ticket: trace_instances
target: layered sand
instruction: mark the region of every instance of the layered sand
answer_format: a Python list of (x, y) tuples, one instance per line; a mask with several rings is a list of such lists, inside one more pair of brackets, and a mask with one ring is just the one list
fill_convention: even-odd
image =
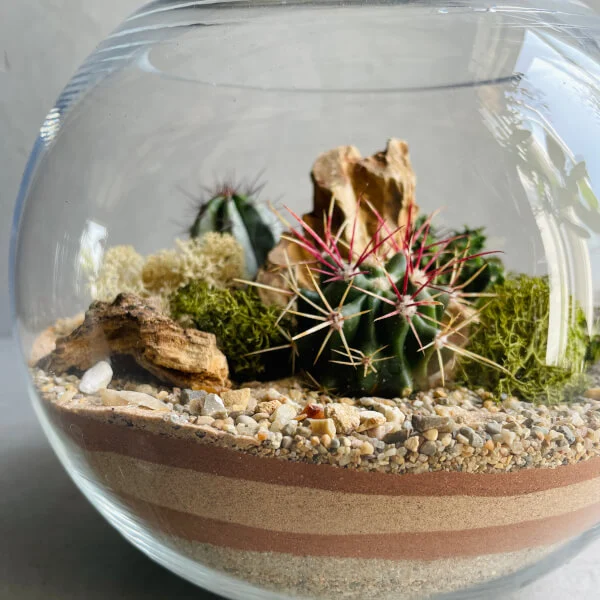
[[(538, 413), (519, 404), (497, 405), (465, 396), (462, 406), (453, 405), (452, 392), (430, 406), (449, 411), (445, 423), (453, 423), (452, 445), (430, 456), (421, 453), (429, 439), (427, 431), (407, 431), (407, 438), (390, 444), (376, 438), (377, 427), (348, 435), (338, 434), (339, 447), (334, 449), (331, 436), (302, 435), (302, 423), (295, 425), (294, 445), (287, 448), (273, 442), (285, 438), (268, 430), (276, 415), (258, 417), (270, 405), (286, 405), (286, 389), (252, 389), (259, 402), (240, 417), (215, 418), (187, 416), (187, 405), (170, 408), (180, 397), (178, 392), (137, 385), (155, 397), (155, 410), (134, 405), (106, 406), (99, 397), (76, 393), (78, 378), (71, 376), (56, 378), (37, 371), (35, 377), (50, 419), (92, 479), (127, 510), (138, 524), (167, 545), (205, 565), (267, 589), (316, 598), (420, 598), (485, 583), (529, 566), (600, 521), (600, 464), (597, 429), (598, 402), (590, 400), (576, 409), (559, 407)], [(422, 415), (432, 415), (427, 395), (382, 404), (376, 399), (361, 399), (355, 404), (363, 422), (364, 410), (374, 419), (374, 409), (396, 418), (398, 411), (417, 425)], [(482, 443), (470, 446), (463, 433), (468, 423)], [(548, 437), (534, 438), (534, 427), (539, 427), (548, 420)], [(255, 436), (242, 432), (253, 417), (256, 422)], [(303, 406), (298, 389), (290, 389), (294, 405)], [(311, 393), (304, 402), (335, 401)], [(500, 433), (487, 432), (490, 421), (500, 426)], [(364, 443), (371, 445), (372, 454), (362, 453)], [(570, 442), (565, 427), (574, 433)], [(123, 381), (110, 384), (122, 389)], [(410, 451), (410, 440), (419, 442)]]
[(399, 475), (352, 470), (326, 465), (281, 461), (226, 448), (183, 427), (176, 427), (157, 415), (139, 409), (71, 408), (52, 404), (50, 414), (70, 445), (74, 443), (99, 481), (167, 544), (208, 566), (270, 589), (317, 597), (363, 598), (375, 591), (378, 598), (423, 598), (437, 591), (448, 591), (489, 581), (532, 564), (568, 540), (600, 522), (600, 457), (553, 469), (527, 469), (501, 474), (438, 472)]

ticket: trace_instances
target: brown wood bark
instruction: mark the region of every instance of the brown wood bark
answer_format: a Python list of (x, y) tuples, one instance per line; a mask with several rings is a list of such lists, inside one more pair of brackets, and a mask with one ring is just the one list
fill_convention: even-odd
[(54, 373), (63, 373), (72, 369), (85, 371), (101, 360), (114, 355), (126, 355), (132, 357), (138, 365), (162, 381), (175, 386), (216, 391), (230, 388), (226, 356), (217, 348), (215, 335), (191, 329), (185, 329), (134, 294), (119, 294), (112, 303), (94, 302), (86, 313), (83, 323), (67, 336), (58, 338), (54, 350), (38, 362), (39, 367)]

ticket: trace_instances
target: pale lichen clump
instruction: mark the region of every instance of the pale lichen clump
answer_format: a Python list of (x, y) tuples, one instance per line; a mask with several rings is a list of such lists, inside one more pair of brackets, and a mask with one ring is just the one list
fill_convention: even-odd
[(126, 292), (138, 294), (143, 294), (144, 288), (141, 277), (142, 269), (144, 265), (144, 258), (130, 245), (120, 245), (109, 248), (106, 253), (98, 275), (92, 283), (91, 288), (92, 296), (97, 300), (111, 302), (120, 292)]
[(145, 258), (136, 252), (132, 246), (114, 246), (107, 251), (98, 276), (92, 286), (92, 294), (95, 299), (110, 302), (120, 293), (125, 292), (133, 293), (146, 297), (154, 296), (165, 309), (168, 305), (167, 299), (170, 294), (194, 280), (201, 280), (211, 287), (224, 288), (233, 286), (235, 280), (243, 276), (245, 265), (243, 247), (229, 234), (210, 232), (199, 238), (175, 241), (175, 248), (162, 250)]
[(193, 280), (202, 280), (212, 287), (223, 288), (231, 286), (236, 278), (242, 278), (244, 271), (244, 250), (232, 235), (210, 232), (199, 238), (175, 241), (175, 249), (163, 250), (148, 257), (142, 270), (141, 277), (144, 288), (150, 292), (162, 295), (169, 294)]

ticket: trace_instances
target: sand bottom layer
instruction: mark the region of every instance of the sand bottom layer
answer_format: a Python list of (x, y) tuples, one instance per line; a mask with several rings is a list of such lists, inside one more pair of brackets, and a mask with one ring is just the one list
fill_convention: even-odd
[[(165, 535), (164, 542), (188, 557), (204, 565), (262, 588), (296, 597), (306, 597), (328, 600), (343, 598), (349, 600), (424, 600), (440, 594), (457, 591), (485, 583), (514, 573), (537, 562), (558, 548), (558, 546), (531, 549), (515, 552), (459, 559), (453, 558), (432, 561), (412, 560), (395, 561), (391, 560), (320, 557), (302, 557), (279, 553), (243, 551), (195, 542)], [(457, 547), (462, 541), (457, 537)]]

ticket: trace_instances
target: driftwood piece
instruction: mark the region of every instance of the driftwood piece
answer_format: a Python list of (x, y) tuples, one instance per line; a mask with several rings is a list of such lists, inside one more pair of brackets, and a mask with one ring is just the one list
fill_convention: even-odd
[[(338, 231), (346, 220), (352, 226), (356, 220), (356, 227), (348, 226), (343, 230), (338, 247), (343, 255), (354, 231), (354, 248), (357, 254), (361, 253), (380, 225), (370, 205), (381, 215), (390, 232), (407, 223), (410, 210), (413, 220), (417, 215), (418, 210), (414, 196), (416, 179), (411, 165), (407, 143), (397, 139), (389, 139), (386, 150), (369, 157), (363, 158), (356, 147), (342, 146), (321, 154), (314, 163), (311, 175), (314, 187), (313, 210), (301, 218), (321, 236), (324, 232), (324, 218), (333, 202), (332, 222), (334, 231)], [(283, 239), (270, 253), (265, 268), (259, 272), (258, 281), (271, 286), (286, 288), (281, 273), (287, 271), (286, 256), (292, 266), (313, 260), (311, 256), (296, 244)], [(264, 302), (284, 304), (288, 301), (283, 295), (260, 290)], [(299, 284), (310, 289), (311, 285), (304, 269), (296, 269)]]
[(28, 362), (29, 367), (33, 367), (44, 357), (51, 353), (56, 347), (56, 340), (60, 337), (70, 334), (74, 329), (82, 324), (85, 316), (85, 313), (79, 313), (73, 317), (60, 319), (55, 323), (41, 332), (34, 341), (31, 350)]
[(215, 335), (191, 329), (185, 329), (134, 294), (119, 294), (112, 303), (94, 302), (86, 313), (83, 323), (70, 334), (56, 340), (56, 348), (37, 363), (40, 368), (55, 373), (63, 373), (71, 369), (85, 371), (101, 360), (113, 355), (126, 355), (132, 357), (138, 365), (159, 379), (172, 385), (186, 388), (219, 391), (230, 387), (226, 356), (217, 348)]
[[(354, 146), (343, 146), (324, 153), (318, 157), (313, 167), (312, 176), (314, 188), (313, 211), (304, 218), (319, 234), (323, 235), (323, 214), (327, 214), (332, 200), (334, 204), (333, 217), (334, 230), (339, 229), (344, 221), (357, 224), (354, 236), (355, 249), (359, 254), (377, 231), (379, 224), (368, 203), (382, 216), (390, 231), (407, 223), (410, 208), (413, 218), (417, 215), (414, 195), (416, 179), (409, 158), (408, 144), (397, 139), (389, 139), (385, 152), (379, 152), (369, 157), (363, 158)], [(343, 232), (342, 239), (349, 243), (354, 228), (348, 227)], [(342, 253), (345, 247), (339, 246)]]

